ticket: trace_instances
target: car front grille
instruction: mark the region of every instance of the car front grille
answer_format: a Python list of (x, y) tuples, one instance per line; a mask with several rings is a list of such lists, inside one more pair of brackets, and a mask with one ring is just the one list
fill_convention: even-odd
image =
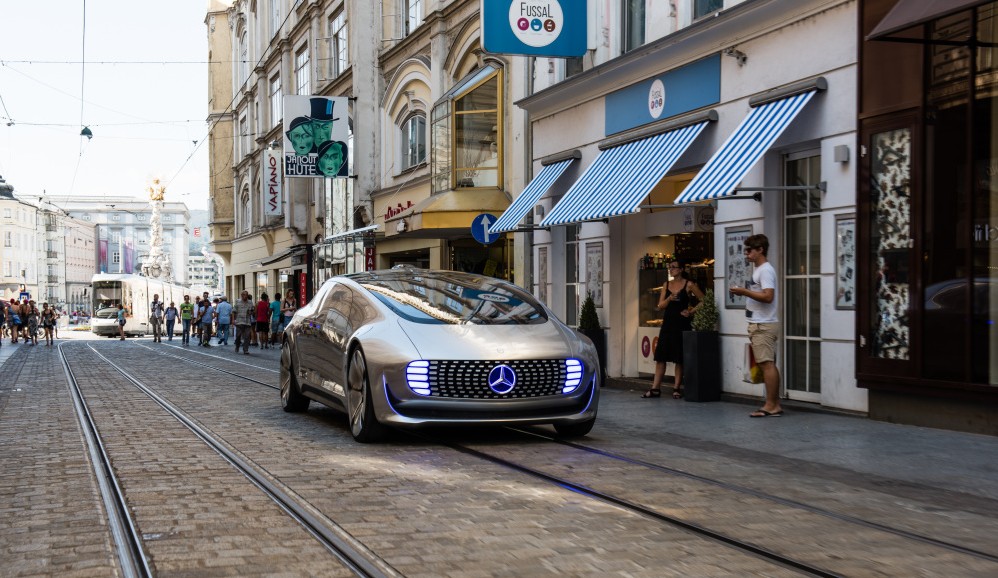
[[(565, 360), (559, 359), (544, 360), (493, 361), (443, 360), (429, 361), (429, 375), (430, 397), (480, 399), (518, 399), (560, 395), (566, 379), (566, 371)], [(515, 372), (516, 378), (515, 387), (507, 393), (500, 394), (492, 390), (489, 385), (489, 373), (498, 365), (507, 365)]]

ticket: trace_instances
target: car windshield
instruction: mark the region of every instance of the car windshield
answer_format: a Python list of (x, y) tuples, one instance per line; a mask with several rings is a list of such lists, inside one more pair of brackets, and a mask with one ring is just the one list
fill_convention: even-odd
[(436, 324), (518, 325), (544, 323), (547, 319), (544, 310), (532, 296), (517, 286), (495, 279), (470, 275), (434, 273), (426, 276), (415, 272), (392, 273), (379, 275), (359, 274), (354, 278), (362, 286), (401, 317), (417, 323)]

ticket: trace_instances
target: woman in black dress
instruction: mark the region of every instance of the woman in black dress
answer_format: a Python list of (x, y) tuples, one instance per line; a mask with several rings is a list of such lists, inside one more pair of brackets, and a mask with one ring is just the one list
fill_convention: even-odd
[[(689, 280), (678, 261), (673, 259), (668, 266), (671, 279), (663, 285), (656, 309), (663, 310), (663, 321), (654, 354), (656, 365), (653, 382), (650, 389), (641, 396), (645, 398), (661, 397), (661, 382), (667, 367), (667, 363), (672, 362), (675, 366), (673, 398), (678, 399), (682, 397), (683, 355), (683, 332), (691, 330), (692, 315), (702, 301), (704, 295), (695, 282)], [(697, 306), (691, 306), (691, 295), (697, 298)]]

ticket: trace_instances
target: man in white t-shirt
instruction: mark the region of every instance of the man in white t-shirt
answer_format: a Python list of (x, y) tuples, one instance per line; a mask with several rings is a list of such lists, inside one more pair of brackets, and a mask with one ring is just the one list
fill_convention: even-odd
[(762, 408), (750, 414), (750, 417), (777, 417), (783, 415), (779, 397), (780, 375), (775, 363), (776, 342), (779, 334), (778, 309), (776, 294), (776, 271), (767, 259), (769, 244), (768, 238), (762, 234), (749, 236), (744, 242), (746, 259), (755, 265), (749, 288), (733, 287), (729, 289), (732, 294), (746, 296), (746, 315), (749, 321), (748, 330), (753, 356), (762, 370), (765, 386), (765, 402)]

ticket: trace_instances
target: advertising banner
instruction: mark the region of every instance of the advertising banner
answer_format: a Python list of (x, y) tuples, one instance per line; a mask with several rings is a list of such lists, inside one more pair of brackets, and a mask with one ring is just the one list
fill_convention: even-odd
[(263, 157), (263, 177), (262, 181), (265, 217), (281, 216), (283, 212), (283, 178), (280, 153), (272, 149), (265, 149)]
[(349, 164), (347, 143), (349, 134), (349, 99), (345, 97), (320, 97), (304, 95), (287, 95), (283, 97), (284, 111), (284, 143), (285, 175), (290, 178), (300, 177), (325, 178), (349, 177)]
[(586, 0), (482, 0), (481, 15), (482, 44), (485, 51), (491, 53), (554, 57), (578, 57), (583, 55), (587, 48), (587, 19), (588, 9)]

